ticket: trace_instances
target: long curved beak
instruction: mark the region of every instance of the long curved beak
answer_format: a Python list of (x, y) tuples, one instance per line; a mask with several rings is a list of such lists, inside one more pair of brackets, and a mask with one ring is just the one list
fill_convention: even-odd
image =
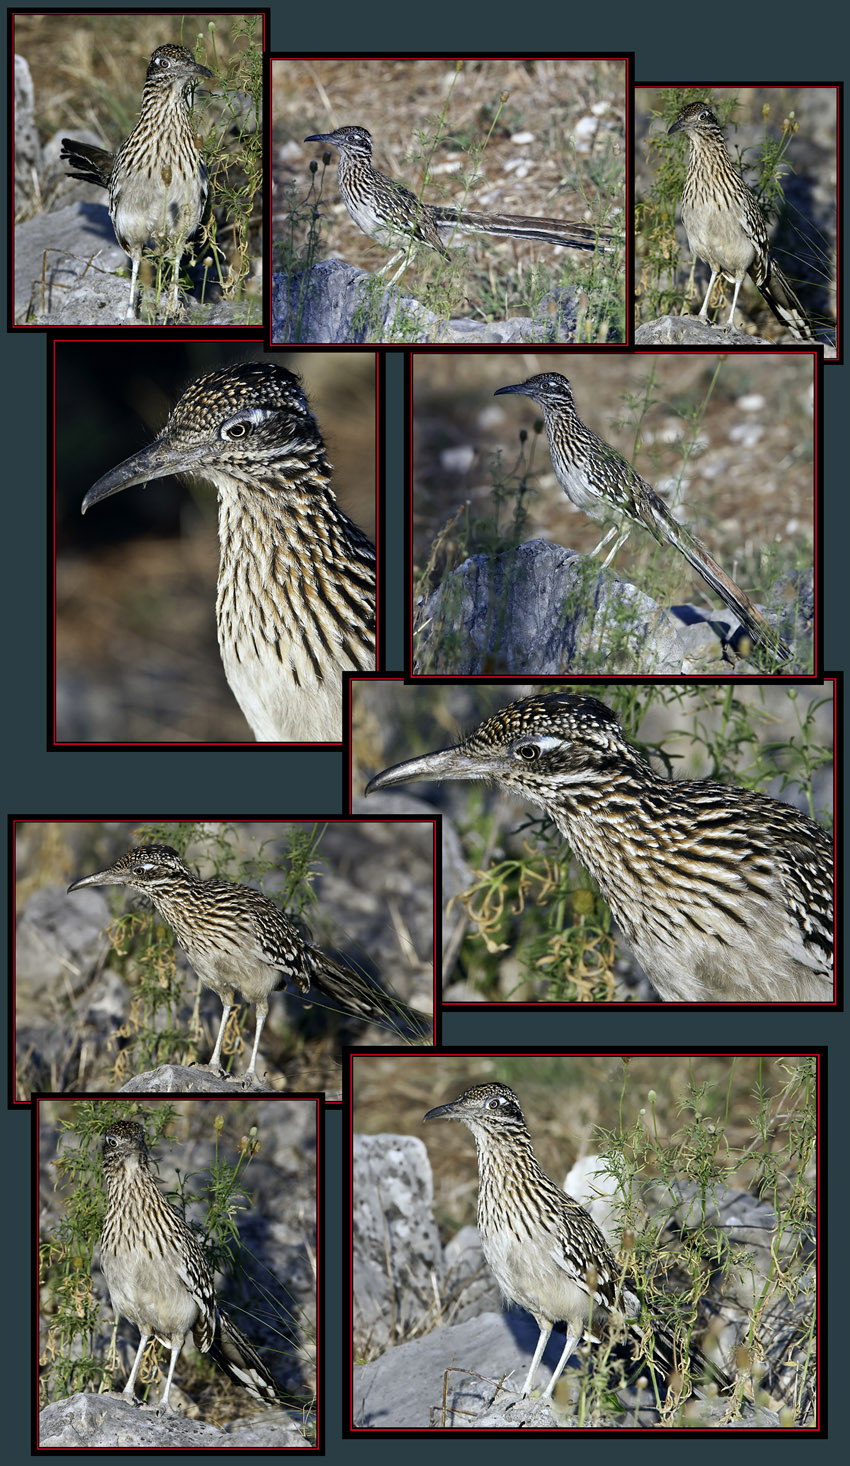
[(459, 748), (450, 748), (406, 761), (382, 771), (369, 781), (365, 791), (367, 795), (377, 790), (417, 780), (439, 781), (453, 779), (480, 779), (490, 777), (490, 771), (481, 758), (472, 758)]
[(494, 395), (511, 394), (516, 394), (534, 396), (529, 392), (526, 384), (521, 383), (505, 386), (495, 391)]
[(108, 884), (123, 884), (121, 878), (115, 875), (111, 869), (107, 869), (76, 880), (66, 889), (68, 894), (80, 888)]
[(129, 487), (162, 477), (197, 471), (210, 459), (209, 445), (180, 449), (173, 448), (165, 441), (156, 441), (147, 447), (134, 454), (98, 480), (86, 494), (81, 507), (82, 514), (95, 504)]
[(457, 1102), (452, 1102), (436, 1107), (430, 1110), (424, 1115), (423, 1120), (426, 1122), (436, 1119), (450, 1119), (459, 1118), (457, 1111)]

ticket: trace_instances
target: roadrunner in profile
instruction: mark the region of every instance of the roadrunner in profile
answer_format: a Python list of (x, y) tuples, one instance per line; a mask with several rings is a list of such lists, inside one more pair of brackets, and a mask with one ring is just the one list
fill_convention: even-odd
[(199, 150), (189, 109), (189, 95), (200, 78), (212, 78), (212, 71), (196, 62), (189, 49), (169, 44), (154, 50), (147, 69), (140, 115), (132, 132), (114, 154), (64, 137), (60, 157), (77, 170), (69, 175), (107, 189), (109, 214), (119, 244), (131, 258), (132, 268), (127, 318), (135, 319), (137, 279), (143, 251), (151, 240), (158, 251), (171, 258), (173, 268), (170, 313), (178, 311), (179, 264), (188, 242), (198, 231), (207, 214), (209, 197), (207, 170)]
[(555, 1385), (585, 1330), (595, 1337), (606, 1325), (627, 1331), (639, 1353), (666, 1377), (682, 1375), (681, 1355), (691, 1366), (694, 1393), (704, 1394), (702, 1380), (727, 1388), (730, 1380), (693, 1344), (682, 1349), (663, 1326), (646, 1318), (633, 1282), (618, 1264), (597, 1224), (580, 1204), (550, 1180), (538, 1165), (518, 1097), (505, 1083), (487, 1082), (473, 1086), (453, 1101), (428, 1111), (423, 1120), (459, 1120), (472, 1132), (476, 1145), (479, 1173), (477, 1221), (485, 1257), (505, 1297), (531, 1313), (541, 1331), (521, 1394), (528, 1396), (555, 1322), (566, 1322), (567, 1339), (559, 1361), (542, 1396), (551, 1399)]
[(734, 328), (735, 311), (743, 277), (748, 274), (775, 316), (796, 340), (817, 342), (818, 338), (789, 282), (774, 259), (768, 245), (766, 221), (757, 200), (730, 159), (722, 132), (714, 114), (706, 102), (695, 102), (685, 106), (668, 130), (668, 135), (683, 131), (689, 142), (688, 165), (682, 200), (682, 220), (692, 254), (706, 262), (712, 275), (698, 318), (706, 320), (711, 295), (718, 275), (735, 286), (727, 327)]
[(498, 390), (494, 395), (515, 393), (528, 396), (542, 409), (554, 472), (569, 501), (596, 522), (614, 521), (612, 526), (591, 554), (596, 555), (614, 538), (614, 544), (602, 566), (605, 570), (626, 540), (634, 523), (646, 528), (660, 544), (671, 543), (740, 620), (752, 642), (778, 662), (790, 660), (791, 651), (744, 591), (733, 582), (694, 535), (674, 519), (660, 498), (620, 454), (585, 425), (576, 412), (570, 382), (558, 372), (546, 372)]
[(256, 361), (219, 369), (197, 380), (182, 396), (157, 439), (101, 478), (84, 497), (82, 511), (127, 488), (156, 478), (181, 474), (211, 483), (218, 492), (220, 557), (216, 611), (219, 646), (228, 682), (258, 742), (340, 742), (342, 727), (342, 672), (374, 670), (376, 640), (376, 564), (372, 542), (338, 509), (323, 438), (297, 376), (273, 362)]
[(130, 1375), (122, 1393), (131, 1399), (148, 1340), (153, 1337), (171, 1352), (168, 1373), (159, 1408), (169, 1410), (169, 1395), (177, 1361), (190, 1331), (200, 1353), (208, 1353), (218, 1366), (255, 1399), (272, 1403), (283, 1402), (278, 1386), (243, 1333), (217, 1304), (213, 1276), (195, 1233), (163, 1197), (151, 1174), (143, 1127), (134, 1121), (114, 1121), (103, 1134), (103, 1170), (107, 1193), (107, 1207), (101, 1240), (101, 1267), (116, 1318), (124, 1317), (140, 1329), (140, 1341)]
[(338, 179), (340, 194), (348, 212), (361, 231), (396, 252), (378, 273), (385, 274), (401, 259), (402, 263), (390, 283), (404, 271), (412, 246), (422, 243), (448, 259), (447, 245), (459, 234), (468, 232), (527, 239), (537, 242), (590, 251), (611, 249), (618, 237), (586, 225), (544, 218), (489, 214), (428, 205), (403, 186), (375, 169), (372, 164), (372, 138), (367, 129), (357, 126), (342, 126), (331, 133), (308, 136), (305, 141), (320, 141), (339, 150)]
[(598, 699), (559, 692), (527, 698), (503, 708), (455, 746), (389, 767), (370, 781), (366, 793), (416, 780), (491, 780), (502, 792), (542, 808), (597, 883), (627, 943), (662, 999), (669, 1002), (830, 1003), (833, 997), (833, 843), (828, 831), (792, 806), (730, 783), (666, 779), (626, 740), (615, 713)]
[(428, 1021), (348, 967), (334, 960), (305, 938), (274, 902), (253, 888), (223, 879), (198, 877), (170, 846), (151, 845), (132, 849), (107, 868), (71, 883), (67, 891), (108, 884), (125, 886), (147, 897), (174, 934), (200, 980), (220, 997), (223, 1007), (219, 1030), (209, 1067), (220, 1072), (222, 1044), (236, 992), (255, 1005), (256, 1023), (252, 1054), (245, 1081), (255, 1083), (257, 1058), (271, 993), (288, 983), (303, 998), (314, 988), (342, 1010), (376, 1023), (396, 1026), (409, 1020), (421, 1034)]

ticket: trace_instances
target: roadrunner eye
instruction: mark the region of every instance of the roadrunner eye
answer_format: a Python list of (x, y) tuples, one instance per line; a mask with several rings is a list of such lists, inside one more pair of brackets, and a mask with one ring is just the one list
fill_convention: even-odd
[(522, 759), (529, 762), (536, 760), (540, 757), (540, 748), (535, 744), (526, 744), (519, 747), (517, 751)]
[(240, 439), (248, 436), (253, 425), (248, 422), (238, 422), (226, 427), (222, 431), (222, 436), (228, 440)]

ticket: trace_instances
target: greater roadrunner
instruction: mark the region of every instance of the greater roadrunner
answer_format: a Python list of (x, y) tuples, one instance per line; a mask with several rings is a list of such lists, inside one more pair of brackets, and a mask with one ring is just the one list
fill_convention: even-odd
[(614, 712), (595, 698), (553, 692), (507, 705), (454, 747), (407, 761), (378, 774), (367, 786), (366, 793), (414, 780), (482, 779), (545, 810), (600, 889), (629, 946), (662, 999), (681, 1002), (831, 1002), (833, 995), (833, 862), (831, 837), (824, 828), (791, 806), (745, 788), (711, 781), (667, 780), (627, 741)]
[[(556, 1383), (585, 1329), (595, 1334), (608, 1323), (626, 1329), (642, 1355), (666, 1377), (682, 1375), (682, 1354), (696, 1375), (724, 1388), (730, 1381), (694, 1344), (682, 1350), (663, 1326), (646, 1319), (632, 1281), (616, 1261), (601, 1230), (583, 1207), (549, 1179), (539, 1166), (517, 1096), (507, 1085), (495, 1081), (474, 1085), (455, 1100), (426, 1112), (424, 1120), (459, 1120), (471, 1130), (476, 1144), (479, 1173), (477, 1220), (485, 1257), (505, 1297), (532, 1313), (541, 1332), (521, 1394), (528, 1396), (555, 1322), (566, 1322), (567, 1342), (542, 1398), (551, 1398)], [(692, 1382), (695, 1393), (704, 1393), (699, 1379)]]
[(220, 555), (217, 600), (218, 640), (227, 680), (258, 741), (341, 741), (343, 671), (375, 669), (376, 572), (374, 547), (360, 529), (339, 510), (330, 482), (331, 470), (321, 433), (297, 377), (274, 362), (256, 361), (223, 368), (197, 380), (182, 396), (156, 440), (100, 479), (85, 496), (81, 511), (126, 488), (159, 477), (183, 474), (211, 482), (218, 492)]
[(159, 1408), (169, 1409), (169, 1394), (178, 1358), (190, 1331), (200, 1352), (209, 1353), (221, 1370), (258, 1400), (275, 1403), (283, 1399), (277, 1386), (247, 1338), (216, 1302), (213, 1276), (194, 1232), (163, 1197), (150, 1173), (148, 1152), (142, 1125), (131, 1121), (113, 1121), (103, 1135), (103, 1169), (107, 1193), (107, 1206), (101, 1241), (101, 1266), (116, 1317), (125, 1317), (139, 1329), (142, 1338), (123, 1395), (131, 1398), (147, 1343), (152, 1336), (171, 1351), (168, 1373)]
[(190, 51), (181, 46), (164, 45), (153, 52), (146, 73), (140, 115), (136, 126), (114, 154), (64, 137), (60, 157), (78, 171), (69, 175), (107, 188), (109, 213), (119, 244), (133, 260), (127, 318), (134, 319), (136, 284), (143, 250), (150, 241), (173, 261), (171, 312), (177, 311), (180, 261), (190, 238), (196, 234), (206, 214), (209, 193), (207, 171), (198, 147), (189, 109), (189, 94), (199, 79), (212, 77), (212, 71), (196, 62)]
[(202, 879), (192, 872), (172, 847), (152, 845), (132, 849), (106, 869), (72, 882), (67, 891), (109, 884), (124, 885), (147, 897), (170, 927), (200, 980), (220, 997), (224, 1008), (209, 1067), (220, 1070), (222, 1042), (236, 992), (255, 1005), (256, 1023), (252, 1054), (245, 1080), (255, 1080), (258, 1051), (271, 993), (289, 981), (297, 993), (304, 997), (313, 988), (347, 1011), (381, 1024), (408, 1015), (422, 1028), (423, 1017), (390, 997), (352, 969), (335, 961), (306, 939), (273, 901), (251, 887), (216, 878)]
[(615, 521), (591, 554), (596, 555), (614, 538), (614, 544), (601, 568), (606, 568), (629, 536), (633, 522), (647, 528), (659, 543), (671, 543), (738, 617), (755, 645), (764, 644), (774, 659), (781, 662), (791, 658), (790, 650), (743, 590), (730, 579), (695, 536), (674, 519), (658, 495), (614, 448), (583, 424), (576, 411), (569, 381), (558, 372), (547, 372), (532, 377), (523, 383), (499, 388), (494, 395), (514, 393), (528, 396), (541, 407), (555, 474), (569, 501), (596, 522)]
[(446, 244), (458, 233), (470, 232), (527, 239), (542, 243), (592, 251), (614, 247), (616, 236), (582, 224), (544, 218), (489, 214), (428, 205), (406, 188), (372, 167), (372, 138), (367, 129), (357, 126), (343, 126), (328, 134), (308, 136), (305, 141), (321, 141), (339, 150), (338, 179), (340, 194), (350, 216), (364, 233), (396, 252), (378, 273), (387, 274), (400, 258), (402, 262), (391, 283), (403, 272), (413, 244), (425, 244), (447, 258)]
[(692, 254), (707, 262), (712, 276), (698, 317), (705, 321), (713, 288), (718, 275), (735, 286), (727, 327), (733, 328), (737, 300), (744, 276), (748, 273), (772, 312), (795, 339), (817, 343), (818, 339), (792, 287), (772, 256), (768, 243), (766, 221), (757, 200), (730, 159), (718, 121), (706, 102), (694, 102), (683, 108), (667, 135), (683, 130), (689, 141), (689, 159), (682, 200), (682, 220)]

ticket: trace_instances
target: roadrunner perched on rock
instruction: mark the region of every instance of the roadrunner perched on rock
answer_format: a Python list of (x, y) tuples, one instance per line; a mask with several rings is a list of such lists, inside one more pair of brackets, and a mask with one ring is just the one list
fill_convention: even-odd
[(198, 877), (171, 847), (155, 845), (132, 849), (107, 868), (70, 884), (69, 893), (83, 888), (110, 884), (123, 885), (147, 897), (172, 930), (200, 980), (217, 994), (224, 1005), (219, 1030), (209, 1066), (220, 1071), (222, 1043), (236, 992), (255, 1005), (256, 1023), (251, 1059), (244, 1079), (255, 1082), (258, 1050), (272, 992), (288, 983), (303, 998), (314, 988), (342, 1010), (383, 1025), (409, 1020), (421, 1031), (427, 1020), (306, 940), (275, 903), (255, 889), (223, 879)]
[(424, 244), (448, 258), (446, 246), (457, 234), (468, 232), (527, 239), (537, 242), (590, 251), (612, 248), (617, 237), (586, 225), (544, 218), (486, 214), (428, 205), (403, 186), (372, 167), (372, 138), (367, 129), (357, 126), (343, 126), (328, 134), (308, 136), (305, 141), (320, 141), (339, 149), (338, 179), (340, 194), (350, 216), (364, 233), (396, 252), (378, 273), (385, 274), (402, 258), (402, 263), (390, 283), (403, 272), (413, 244)]
[(833, 997), (833, 841), (826, 830), (793, 807), (748, 789), (712, 781), (667, 780), (627, 742), (614, 712), (596, 698), (554, 692), (509, 704), (454, 747), (410, 760), (383, 771), (369, 782), (366, 793), (415, 780), (481, 779), (493, 781), (503, 792), (543, 808), (597, 884), (635, 957), (663, 1000), (682, 1002), (830, 1002)]
[[(682, 1373), (681, 1355), (700, 1378), (726, 1388), (730, 1380), (693, 1344), (682, 1349), (662, 1326), (641, 1319), (644, 1312), (630, 1280), (615, 1259), (601, 1230), (583, 1207), (548, 1178), (538, 1164), (517, 1095), (505, 1084), (491, 1081), (473, 1086), (457, 1099), (426, 1112), (425, 1121), (440, 1119), (459, 1120), (471, 1130), (476, 1144), (479, 1173), (477, 1221), (485, 1256), (504, 1296), (532, 1314), (541, 1332), (521, 1394), (528, 1396), (555, 1322), (566, 1322), (568, 1339), (542, 1398), (549, 1398), (582, 1334), (614, 1324), (626, 1330), (642, 1355), (666, 1376)], [(696, 1394), (703, 1394), (701, 1382), (691, 1383)]]
[(131, 1398), (148, 1340), (152, 1337), (171, 1351), (170, 1364), (159, 1408), (169, 1409), (169, 1394), (178, 1358), (190, 1331), (200, 1353), (208, 1353), (225, 1373), (258, 1400), (276, 1403), (284, 1397), (247, 1338), (216, 1302), (214, 1278), (194, 1232), (163, 1197), (150, 1173), (148, 1152), (142, 1125), (131, 1121), (115, 1121), (103, 1135), (103, 1169), (107, 1193), (107, 1207), (101, 1240), (101, 1266), (116, 1317), (125, 1317), (140, 1330), (141, 1339), (123, 1395)]
[(149, 241), (173, 262), (171, 313), (177, 310), (180, 261), (188, 242), (197, 232), (206, 215), (209, 195), (207, 171), (199, 150), (189, 110), (189, 94), (200, 78), (210, 78), (213, 72), (195, 61), (189, 49), (169, 44), (155, 49), (147, 69), (139, 120), (131, 133), (114, 154), (65, 137), (60, 157), (78, 171), (69, 175), (107, 188), (109, 213), (119, 244), (133, 260), (127, 319), (136, 317), (136, 286), (142, 253)]
[(101, 478), (86, 494), (81, 511), (126, 488), (159, 477), (183, 474), (210, 482), (218, 491), (220, 556), (217, 601), (218, 640), (227, 680), (258, 741), (339, 742), (342, 734), (342, 672), (374, 669), (376, 636), (376, 571), (374, 546), (339, 509), (330, 483), (331, 471), (321, 433), (297, 377), (272, 361), (254, 361), (217, 370), (197, 380), (181, 397), (156, 441)]
[(585, 425), (576, 412), (569, 380), (559, 373), (549, 372), (531, 377), (524, 383), (503, 387), (493, 395), (514, 393), (529, 396), (542, 410), (554, 471), (569, 501), (596, 522), (615, 521), (593, 552), (596, 556), (612, 538), (615, 542), (602, 566), (606, 568), (629, 536), (633, 522), (647, 529), (659, 543), (671, 543), (740, 620), (754, 644), (763, 646), (776, 661), (786, 662), (792, 654), (772, 626), (744, 592), (726, 574), (695, 536), (674, 519), (660, 498), (620, 454)]
[(774, 315), (795, 339), (816, 343), (818, 339), (791, 285), (772, 256), (768, 243), (766, 220), (755, 197), (730, 159), (722, 132), (711, 108), (702, 101), (685, 106), (667, 133), (685, 132), (689, 145), (688, 165), (682, 200), (682, 220), (692, 253), (707, 263), (712, 276), (698, 317), (706, 321), (710, 298), (718, 275), (733, 284), (734, 292), (726, 328), (733, 328), (738, 296), (744, 276), (748, 273)]

